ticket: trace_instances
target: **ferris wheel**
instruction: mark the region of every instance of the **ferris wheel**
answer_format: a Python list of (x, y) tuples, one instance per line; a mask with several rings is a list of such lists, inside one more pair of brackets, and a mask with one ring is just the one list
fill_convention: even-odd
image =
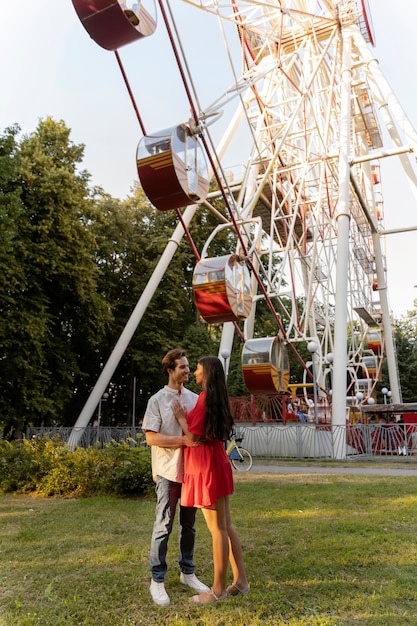
[[(417, 146), (417, 135), (390, 88), (372, 54), (374, 39), (370, 14), (365, 0), (186, 0), (187, 11), (204, 13), (207, 23), (218, 25), (224, 45), (224, 62), (234, 80), (205, 104), (196, 88), (171, 5), (161, 0), (157, 9), (150, 1), (72, 0), (84, 28), (99, 46), (115, 52), (144, 135), (137, 149), (138, 177), (146, 194), (157, 210), (176, 210), (180, 221), (150, 281), (75, 426), (86, 426), (180, 241), (197, 210), (210, 210), (219, 217), (219, 225), (196, 260), (193, 285), (197, 308), (206, 322), (224, 324), (220, 349), (227, 369), (238, 321), (244, 320), (243, 372), (250, 393), (282, 393), (288, 386), (287, 351), (297, 354), (301, 344), (308, 345), (312, 361), (305, 363), (306, 377), (314, 370), (320, 395), (325, 399), (331, 375), (332, 393), (332, 424), (345, 424), (347, 394), (365, 400), (371, 396), (381, 371), (382, 357), (386, 354), (393, 402), (401, 400), (388, 306), (380, 159), (398, 154), (413, 188), (417, 190), (416, 169), (408, 154)], [(147, 132), (132, 94), (118, 51), (125, 45), (141, 46), (140, 38), (151, 37), (157, 28), (167, 29), (192, 116), (170, 128), (161, 127)], [(225, 227), (236, 233), (236, 248), (223, 258), (210, 257), (210, 241)], [(260, 338), (255, 334), (258, 302), (265, 301), (276, 322), (276, 337)], [(213, 204), (218, 197), (224, 201), (225, 213), (220, 215)], [(202, 45), (198, 54), (210, 53), (210, 45)], [(210, 181), (215, 181), (215, 191), (209, 191)]]

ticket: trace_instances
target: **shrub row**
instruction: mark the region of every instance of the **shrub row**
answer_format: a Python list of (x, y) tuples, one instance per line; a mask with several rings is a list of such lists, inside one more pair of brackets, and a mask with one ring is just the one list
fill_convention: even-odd
[(120, 443), (113, 442), (102, 447), (77, 448), (73, 451), (62, 440), (43, 437), (28, 441), (24, 440), (20, 443), (0, 440), (0, 492), (32, 493), (43, 496), (59, 496), (123, 495), (146, 495), (153, 489), (149, 449), (144, 445), (139, 445), (133, 440)]

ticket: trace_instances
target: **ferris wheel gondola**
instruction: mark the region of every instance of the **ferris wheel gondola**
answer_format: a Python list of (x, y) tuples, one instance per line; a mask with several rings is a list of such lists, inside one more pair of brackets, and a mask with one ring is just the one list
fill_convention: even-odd
[(122, 0), (72, 0), (76, 12), (87, 32), (96, 43), (105, 49), (113, 51), (142, 38), (153, 34), (157, 24), (154, 4), (149, 0), (150, 9), (145, 8), (141, 2), (126, 2)]
[(287, 349), (283, 341), (277, 337), (268, 337), (251, 339), (246, 341), (242, 351), (242, 370), (245, 383), (248, 390), (251, 394), (258, 395), (272, 395), (281, 394), (288, 390), (290, 373)]
[(157, 209), (164, 211), (178, 208), (201, 202), (206, 198), (209, 188), (209, 183), (207, 163), (201, 146), (197, 136), (192, 134), (189, 126), (183, 124), (148, 135), (144, 136), (139, 143), (137, 151), (137, 171), (142, 186), (148, 198)]
[(195, 302), (200, 314), (207, 323), (216, 324), (232, 321), (246, 320), (251, 310), (252, 302), (252, 296), (250, 284), (250, 273), (244, 261), (234, 254), (214, 258), (204, 258), (197, 263), (193, 275), (193, 289)]
[(362, 358), (362, 369), (365, 376), (374, 380), (382, 381), (382, 373), (379, 366), (379, 361), (375, 355), (364, 355)]
[(368, 329), (367, 335), (367, 339), (368, 349), (372, 351), (375, 354), (380, 354), (382, 347), (382, 329), (377, 327), (372, 327)]

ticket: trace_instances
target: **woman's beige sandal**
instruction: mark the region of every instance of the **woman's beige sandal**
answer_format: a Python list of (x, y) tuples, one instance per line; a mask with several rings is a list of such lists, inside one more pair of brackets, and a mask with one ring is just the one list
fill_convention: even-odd
[(250, 592), (250, 586), (249, 584), (245, 587), (241, 589), (235, 584), (233, 584), (228, 587), (226, 591), (227, 595), (231, 596), (244, 595)]
[(227, 591), (223, 594), (221, 596), (217, 596), (213, 590), (214, 589), (210, 589), (209, 591), (201, 594), (190, 597), (189, 600), (192, 603), (205, 604), (214, 603), (226, 599), (229, 595)]

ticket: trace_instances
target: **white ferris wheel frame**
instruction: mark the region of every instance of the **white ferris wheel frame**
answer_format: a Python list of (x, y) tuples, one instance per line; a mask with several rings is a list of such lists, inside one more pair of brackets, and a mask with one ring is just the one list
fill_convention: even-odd
[[(384, 254), (383, 197), (374, 173), (382, 158), (398, 156), (417, 200), (417, 177), (414, 159), (408, 155), (417, 149), (417, 134), (372, 55), (373, 37), (369, 14), (363, 0), (291, 0), (226, 2), (189, 0), (185, 4), (216, 17), (223, 32), (225, 23), (233, 23), (240, 40), (243, 61), (233, 85), (207, 107), (199, 109), (200, 130), (204, 134), (236, 222), (250, 251), (253, 267), (282, 319), (288, 342), (294, 346), (314, 340), (319, 348), (313, 356), (318, 385), (324, 387), (329, 370), (326, 354), (335, 355), (332, 367), (332, 425), (346, 424), (346, 371), (356, 372), (366, 352), (366, 333), (371, 326), (382, 328), (393, 402), (401, 402), (387, 294), (387, 275)], [(88, 423), (138, 325), (183, 236), (184, 227), (179, 223), (76, 423), (70, 443), (77, 444), (78, 434)], [(219, 353), (231, 353), (234, 328), (233, 323), (225, 323)], [(234, 109), (220, 140), (212, 132), (224, 108)], [(256, 331), (256, 301), (262, 297), (258, 292), (251, 315), (245, 323), (244, 338), (251, 338)], [(242, 146), (247, 157), (240, 169), (226, 166), (228, 154), (242, 153)], [(199, 207), (195, 204), (184, 209), (183, 222), (187, 228)], [(214, 193), (202, 204), (213, 210)], [(264, 236), (258, 237), (260, 220)], [(257, 292), (256, 275), (252, 287)]]

